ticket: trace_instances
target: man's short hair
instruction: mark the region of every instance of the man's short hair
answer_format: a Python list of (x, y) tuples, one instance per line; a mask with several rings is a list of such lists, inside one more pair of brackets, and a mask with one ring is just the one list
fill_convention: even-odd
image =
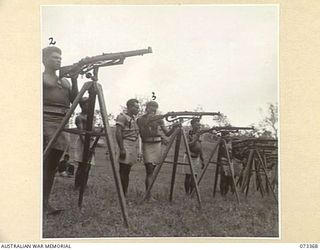
[(190, 125), (193, 125), (198, 122), (200, 122), (200, 119), (198, 118), (193, 118), (190, 123), (192, 124)]
[(146, 108), (150, 107), (154, 107), (158, 108), (159, 106), (157, 102), (155, 101), (150, 101), (146, 103)]
[(127, 108), (131, 108), (129, 107), (134, 106), (135, 103), (139, 103), (140, 102), (136, 99), (129, 99), (126, 104)]
[(60, 54), (61, 56), (62, 52), (61, 49), (55, 46), (49, 46), (44, 48), (43, 47), (42, 54), (42, 60), (43, 60), (48, 57), (51, 53), (56, 52)]

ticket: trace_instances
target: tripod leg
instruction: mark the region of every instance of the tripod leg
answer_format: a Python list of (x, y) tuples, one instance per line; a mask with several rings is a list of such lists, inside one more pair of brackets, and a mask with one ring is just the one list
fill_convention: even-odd
[(83, 197), (87, 182), (90, 169), (90, 164), (83, 162), (81, 162), (81, 167), (79, 175), (80, 188), (79, 189), (78, 206), (81, 210), (82, 207)]
[(263, 181), (261, 175), (261, 164), (258, 164), (257, 170), (259, 182), (260, 182), (260, 185), (262, 193), (265, 194), (266, 192), (266, 191), (263, 185)]
[(221, 139), (219, 139), (217, 146), (216, 146), (218, 150), (218, 158), (216, 166), (215, 178), (214, 181), (213, 196), (214, 197), (215, 197), (217, 184), (218, 182), (218, 178), (220, 171), (219, 156), (219, 151), (221, 146)]
[(236, 185), (237, 183), (237, 186), (241, 187), (242, 182), (243, 180), (244, 168), (242, 168), (239, 175), (239, 180), (238, 178)]
[(251, 164), (253, 157), (253, 150), (250, 150), (250, 151), (247, 162), (244, 172), (244, 177), (242, 181), (241, 191), (244, 192), (247, 187), (247, 184), (248, 180), (251, 170)]
[(172, 173), (171, 184), (170, 191), (170, 195), (169, 199), (171, 203), (172, 202), (173, 196), (173, 192), (175, 181), (176, 172), (177, 168), (177, 164), (179, 156), (179, 153), (181, 141), (181, 133), (182, 128), (180, 126), (177, 136), (175, 147), (174, 159)]
[[(200, 185), (200, 183), (204, 175), (207, 170), (210, 163), (214, 155), (218, 148), (219, 142), (218, 140), (218, 142), (215, 146), (210, 155), (209, 159), (201, 173), (199, 178), (198, 181), (198, 185)], [(193, 197), (195, 192), (195, 190), (193, 190), (191, 194), (191, 197)]]
[(154, 183), (158, 175), (165, 160), (170, 149), (171, 148), (176, 137), (178, 132), (180, 131), (176, 130), (172, 135), (166, 148), (164, 152), (161, 157), (160, 163), (156, 168), (154, 171), (152, 179), (150, 184), (147, 190), (146, 191), (145, 195), (143, 199), (144, 200), (146, 200), (148, 196), (149, 196)]
[(72, 114), (76, 108), (82, 97), (87, 90), (92, 86), (93, 82), (86, 82), (82, 88), (79, 92), (74, 101), (70, 109), (65, 116), (62, 121), (60, 125), (46, 147), (43, 154), (43, 162), (47, 158), (50, 150), (52, 146), (56, 141), (58, 137), (68, 122)]
[(204, 175), (207, 170), (208, 167), (210, 163), (218, 148), (218, 146), (220, 141), (218, 141), (218, 143), (217, 143), (212, 151), (208, 161), (205, 166), (198, 180), (198, 185), (199, 185)]
[(263, 160), (258, 150), (256, 150), (256, 152), (260, 161), (261, 165), (262, 168), (266, 176), (267, 185), (268, 185), (272, 192), (273, 196), (275, 200), (276, 202), (277, 200), (276, 196), (274, 192), (274, 190), (273, 192), (268, 176), (267, 178), (267, 173), (265, 168)]
[(248, 195), (248, 194), (250, 187), (250, 182), (252, 174), (252, 170), (253, 172), (255, 168), (255, 164), (254, 151), (251, 152), (253, 152), (252, 156), (252, 160), (249, 168), (246, 184), (246, 193), (245, 191), (246, 198)]
[(236, 194), (236, 199), (237, 197), (238, 204), (240, 204), (239, 194), (238, 193), (235, 180), (234, 177), (234, 171), (233, 166), (231, 162), (230, 156), (227, 145), (226, 141), (223, 138), (222, 142), (223, 140), (224, 147), (226, 151), (228, 162), (232, 178), (232, 181), (234, 189)]
[(111, 164), (114, 178), (116, 186), (118, 197), (121, 208), (123, 218), (125, 226), (129, 228), (128, 217), (128, 216), (125, 199), (121, 183), (119, 173), (118, 174), (119, 165), (118, 161), (116, 159), (114, 149), (115, 148), (110, 127), (109, 124), (107, 112), (103, 94), (103, 92), (102, 88), (100, 84), (97, 84), (97, 91), (100, 108), (100, 109), (105, 130), (104, 130), (106, 138), (106, 142), (108, 147)]
[[(79, 192), (78, 206), (81, 208), (83, 199), (84, 190), (85, 190), (88, 177), (90, 169), (90, 164), (89, 160), (90, 154), (90, 146), (91, 138), (90, 134), (85, 133), (85, 136), (83, 148), (82, 160), (83, 164), (82, 175)], [(96, 84), (95, 84), (90, 87), (89, 92), (89, 97), (87, 114), (86, 127), (86, 131), (92, 131), (93, 129), (93, 125), (94, 113), (96, 98), (96, 90), (95, 88)]]
[(251, 172), (251, 168), (248, 174), (246, 186), (246, 191), (245, 194), (247, 198), (248, 194), (250, 186)]
[[(266, 191), (266, 193), (269, 194), (269, 186), (267, 184), (267, 180), (268, 176), (266, 175), (265, 181), (266, 187), (265, 185)], [(264, 166), (267, 167), (267, 161), (265, 153), (263, 151), (263, 154)]]
[(262, 197), (264, 197), (264, 190), (262, 180), (260, 173), (260, 166), (259, 164), (255, 164), (254, 168), (255, 168), (257, 183), (257, 190), (258, 188), (260, 192)]
[(183, 129), (181, 127), (181, 132), (185, 146), (189, 163), (190, 164), (190, 168), (193, 180), (195, 186), (195, 190), (196, 192), (199, 205), (199, 206), (201, 210), (201, 199), (199, 191), (199, 186), (198, 188), (197, 180), (195, 176), (194, 169), (191, 157), (191, 155), (187, 139), (186, 135)]

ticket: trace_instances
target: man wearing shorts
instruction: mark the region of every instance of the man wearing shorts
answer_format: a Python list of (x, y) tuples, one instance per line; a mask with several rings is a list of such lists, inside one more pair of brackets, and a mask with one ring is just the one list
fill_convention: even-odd
[[(43, 148), (45, 148), (60, 125), (70, 106), (78, 93), (77, 79), (77, 75), (75, 75), (71, 78), (72, 86), (66, 78), (59, 79), (55, 72), (61, 67), (61, 51), (58, 47), (52, 46), (42, 49), (42, 58), (45, 69), (43, 73)], [(53, 184), (56, 168), (59, 163), (60, 159), (69, 143), (68, 136), (66, 133), (62, 132), (53, 145), (46, 160), (43, 163), (43, 209), (46, 214), (55, 214), (62, 210), (56, 209), (49, 205), (49, 198)]]
[(139, 144), (138, 143), (139, 132), (138, 127), (136, 121), (136, 116), (139, 111), (139, 104), (138, 100), (134, 99), (129, 99), (126, 104), (127, 108), (126, 112), (121, 113), (117, 116), (116, 121), (116, 138), (119, 148), (120, 152), (119, 156), (119, 160), (120, 170), (119, 168), (121, 182), (125, 196), (127, 195), (127, 193), (129, 182), (129, 175), (132, 167), (137, 161)]
[(146, 174), (145, 185), (147, 190), (150, 185), (154, 169), (157, 164), (159, 164), (161, 155), (161, 143), (162, 139), (160, 129), (163, 131), (166, 136), (170, 136), (174, 131), (177, 128), (178, 124), (174, 124), (171, 130), (168, 130), (165, 126), (163, 119), (151, 121), (152, 117), (154, 117), (157, 111), (158, 107), (158, 103), (154, 101), (151, 101), (146, 104), (146, 113), (137, 120), (138, 125), (142, 142), (142, 148), (144, 161), (146, 169)]

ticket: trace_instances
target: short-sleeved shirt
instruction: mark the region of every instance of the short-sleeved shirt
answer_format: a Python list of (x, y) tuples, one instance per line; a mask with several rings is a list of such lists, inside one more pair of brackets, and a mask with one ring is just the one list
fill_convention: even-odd
[(135, 117), (132, 117), (125, 113), (121, 113), (117, 116), (116, 120), (116, 124), (121, 126), (122, 130), (123, 139), (134, 141), (136, 141), (137, 140), (139, 135), (139, 131)]
[(139, 127), (140, 133), (142, 140), (142, 142), (161, 142), (161, 126), (165, 125), (164, 124), (164, 122), (162, 119), (156, 120), (151, 122), (148, 118), (148, 114), (146, 114), (138, 118), (137, 122)]

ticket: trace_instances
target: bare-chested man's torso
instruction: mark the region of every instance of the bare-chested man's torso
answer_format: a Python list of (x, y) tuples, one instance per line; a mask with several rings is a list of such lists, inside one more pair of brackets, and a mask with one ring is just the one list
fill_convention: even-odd
[(43, 104), (46, 105), (51, 105), (69, 107), (70, 105), (71, 99), (70, 101), (71, 88), (70, 84), (66, 78), (58, 79), (59, 78), (55, 75), (54, 75), (43, 73)]

